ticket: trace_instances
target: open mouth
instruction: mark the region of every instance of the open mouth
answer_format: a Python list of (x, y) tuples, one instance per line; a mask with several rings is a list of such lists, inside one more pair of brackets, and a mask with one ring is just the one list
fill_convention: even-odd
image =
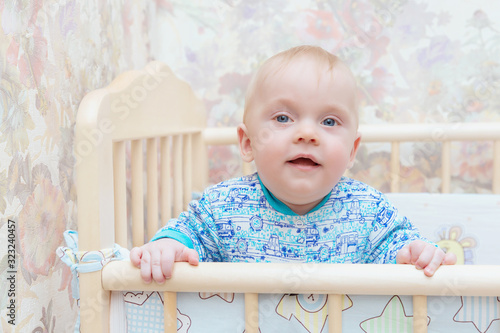
[(318, 166), (319, 164), (312, 160), (312, 159), (304, 157), (300, 157), (289, 161), (287, 162), (298, 166)]

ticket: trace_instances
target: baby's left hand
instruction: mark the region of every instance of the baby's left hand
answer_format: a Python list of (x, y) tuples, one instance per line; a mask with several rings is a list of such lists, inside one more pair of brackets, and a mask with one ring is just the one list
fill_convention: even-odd
[(396, 257), (397, 264), (412, 264), (418, 269), (423, 269), (426, 276), (432, 276), (436, 271), (440, 265), (454, 265), (456, 262), (456, 256), (452, 253), (445, 253), (441, 249), (421, 240), (415, 240), (410, 243), (399, 250)]

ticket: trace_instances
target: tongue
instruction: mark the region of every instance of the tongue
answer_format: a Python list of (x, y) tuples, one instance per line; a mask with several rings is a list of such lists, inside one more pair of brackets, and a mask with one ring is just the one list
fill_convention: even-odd
[(306, 158), (298, 158), (296, 159), (291, 161), (291, 163), (298, 164), (298, 165), (313, 166), (318, 164), (316, 163), (310, 159)]

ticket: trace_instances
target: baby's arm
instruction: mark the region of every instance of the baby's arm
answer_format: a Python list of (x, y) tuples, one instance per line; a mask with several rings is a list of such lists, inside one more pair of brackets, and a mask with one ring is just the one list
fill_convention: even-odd
[(444, 253), (444, 251), (437, 247), (421, 240), (414, 240), (409, 244), (400, 249), (397, 254), (396, 259), (397, 264), (412, 264), (418, 269), (423, 269), (426, 276), (432, 276), (436, 271), (440, 265), (454, 265), (456, 262), (456, 256), (452, 253)]
[(162, 283), (171, 277), (174, 262), (188, 262), (192, 265), (198, 265), (199, 257), (196, 251), (173, 239), (167, 238), (162, 238), (146, 244), (140, 247), (133, 248), (130, 253), (130, 259), (133, 265), (140, 268), (142, 278), (146, 283), (150, 283), (152, 279), (158, 283)]

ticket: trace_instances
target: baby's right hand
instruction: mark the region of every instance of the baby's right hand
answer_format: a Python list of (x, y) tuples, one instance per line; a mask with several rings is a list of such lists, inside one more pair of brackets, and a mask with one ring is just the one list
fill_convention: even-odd
[(158, 283), (163, 283), (171, 277), (174, 262), (188, 262), (192, 265), (198, 265), (199, 261), (198, 253), (194, 250), (187, 247), (183, 244), (173, 239), (167, 238), (162, 238), (139, 247), (133, 248), (130, 253), (130, 259), (133, 265), (141, 269), (141, 278), (147, 283), (151, 283), (152, 279)]

